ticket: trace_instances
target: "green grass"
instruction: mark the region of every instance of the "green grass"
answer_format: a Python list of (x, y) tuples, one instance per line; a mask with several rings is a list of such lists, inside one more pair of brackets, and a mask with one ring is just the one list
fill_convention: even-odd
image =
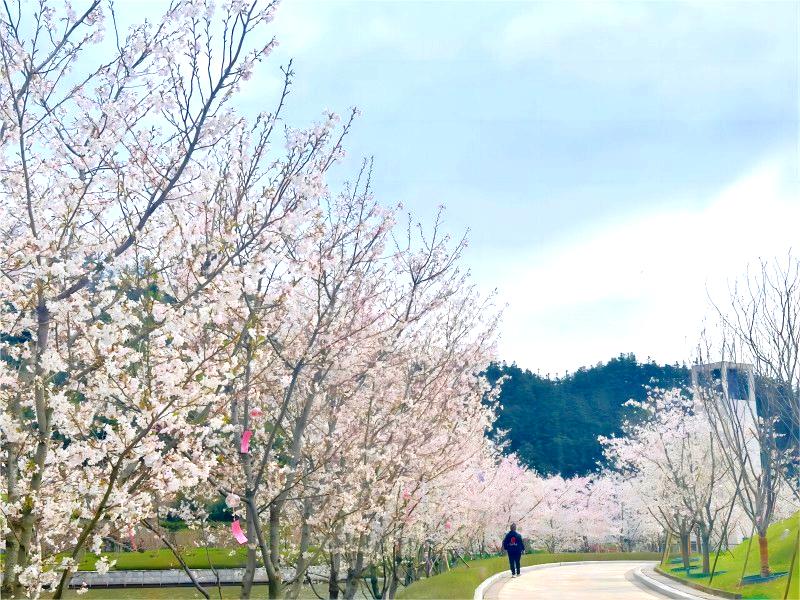
[[(169, 549), (161, 549), (142, 552), (118, 552), (102, 553), (110, 560), (117, 560), (113, 570), (149, 570), (181, 568), (180, 564)], [(182, 551), (182, 557), (189, 567), (195, 569), (208, 568), (212, 565), (217, 568), (232, 568), (243, 567), (246, 563), (246, 548), (239, 548), (234, 550), (222, 548), (208, 548), (208, 554), (204, 548), (195, 548)], [(79, 570), (94, 570), (98, 555), (87, 554), (80, 563)]]
[[(481, 582), (493, 575), (508, 569), (508, 559), (504, 556), (468, 562), (469, 566), (462, 565), (448, 572), (418, 581), (398, 593), (397, 598), (411, 600), (462, 599), (472, 598), (475, 590)], [(548, 563), (593, 560), (658, 560), (661, 556), (656, 553), (560, 553), (554, 554), (538, 553), (524, 555), (521, 562), (522, 566), (528, 566)]]
[[(145, 570), (178, 569), (182, 568), (180, 564), (169, 549), (148, 550), (143, 552), (108, 552), (101, 555), (88, 554), (80, 561), (79, 570), (95, 570), (95, 564), (100, 556), (106, 556), (110, 560), (118, 560), (112, 570)], [(189, 568), (196, 569), (215, 567), (216, 568), (237, 568), (246, 566), (246, 547), (240, 547), (235, 549), (212, 547), (206, 552), (206, 548), (190, 548), (181, 550), (181, 555)], [(290, 563), (296, 559), (296, 553), (282, 553), (283, 560)], [(317, 548), (310, 546), (309, 551), (314, 552)]]
[[(741, 577), (747, 551), (748, 541), (746, 540), (730, 552), (721, 553), (718, 560), (714, 579), (710, 587), (720, 590), (741, 594), (743, 598), (760, 599), (782, 599), (787, 583), (787, 576), (762, 583), (738, 586)], [(793, 551), (796, 544), (800, 513), (796, 513), (793, 517), (773, 524), (768, 531), (768, 545), (771, 571), (789, 571)], [(696, 561), (689, 573), (670, 570), (676, 566), (669, 565), (663, 570), (683, 579), (708, 586), (709, 577), (699, 575), (700, 563)], [(755, 537), (750, 549), (745, 575), (758, 575), (760, 566), (758, 541)], [(796, 563), (790, 592), (788, 597), (795, 600), (800, 598), (800, 577)], [(791, 533), (782, 539), (783, 533), (787, 528)], [(712, 567), (714, 559), (713, 555), (711, 559)]]

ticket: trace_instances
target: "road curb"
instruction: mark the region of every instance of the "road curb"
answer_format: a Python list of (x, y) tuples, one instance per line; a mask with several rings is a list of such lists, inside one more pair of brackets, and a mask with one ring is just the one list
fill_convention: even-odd
[[(590, 564), (609, 563), (620, 564), (631, 563), (640, 564), (648, 561), (634, 560), (615, 560), (599, 561), (593, 560), (591, 561), (572, 561), (545, 563), (537, 565), (527, 566), (520, 569), (521, 574), (524, 573), (545, 568), (579, 564)], [(488, 589), (498, 581), (504, 578), (510, 579), (507, 569), (490, 577), (483, 581), (476, 589), (473, 596), (473, 600), (484, 600), (484, 595)], [(697, 597), (689, 596), (685, 597), (694, 599)], [(657, 564), (654, 560), (653, 564)]]
[[(643, 572), (642, 568), (634, 570), (633, 574), (634, 578), (641, 584), (662, 594), (670, 598), (677, 600), (703, 600), (701, 597), (678, 589), (656, 580)], [(715, 596), (718, 598), (724, 598), (721, 596)]]
[(681, 585), (689, 587), (714, 597), (724, 598), (732, 600), (740, 600), (743, 596), (738, 593), (728, 592), (711, 588), (695, 582), (685, 580), (667, 572), (659, 566), (654, 568), (654, 572)]

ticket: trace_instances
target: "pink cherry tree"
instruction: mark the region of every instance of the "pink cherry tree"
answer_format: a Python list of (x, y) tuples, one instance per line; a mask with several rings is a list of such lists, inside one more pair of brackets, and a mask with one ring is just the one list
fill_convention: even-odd
[(703, 573), (709, 572), (710, 545), (713, 533), (721, 534), (721, 527), (735, 500), (735, 493), (729, 470), (722, 458), (707, 415), (699, 399), (686, 397), (680, 389), (664, 390), (652, 389), (644, 402), (634, 404), (644, 413), (641, 422), (624, 424), (622, 437), (601, 438), (606, 455), (618, 470), (629, 475), (629, 479), (647, 502), (662, 525), (680, 539), (684, 566), (688, 568), (690, 536), (698, 528), (703, 558)]
[[(249, 122), (237, 114), (230, 102), (257, 62), (266, 58), (274, 43), (251, 44), (272, 16), (272, 3), (239, 3), (220, 13), (204, 2), (175, 2), (158, 21), (118, 32), (112, 14), (95, 0), (81, 14), (64, 5), (11, 9), (3, 14), (0, 49), (6, 66), (0, 88), (4, 204), (0, 209), (0, 260), (4, 281), (0, 314), (0, 393), (2, 397), (3, 464), (4, 593), (15, 596), (53, 586), (60, 598), (83, 552), (99, 549), (103, 536), (153, 523), (162, 508), (206, 479), (216, 461), (211, 449), (228, 426), (216, 408), (228, 383), (224, 339), (218, 334), (230, 318), (227, 298), (249, 263), (268, 263), (276, 245), (304, 219), (304, 202), (318, 194), (322, 174), (340, 153), (340, 145), (325, 126), (289, 135), (288, 151), (282, 156), (271, 150), (285, 93), (276, 100), (276, 109)], [(92, 53), (107, 27), (113, 30), (114, 48), (109, 53)]]

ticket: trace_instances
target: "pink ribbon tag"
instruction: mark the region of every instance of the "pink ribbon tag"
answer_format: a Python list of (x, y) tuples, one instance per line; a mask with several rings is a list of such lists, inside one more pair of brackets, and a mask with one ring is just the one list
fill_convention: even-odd
[(242, 435), (241, 441), (240, 452), (241, 454), (245, 454), (249, 453), (249, 443), (252, 436), (252, 430), (245, 430)]
[(246, 544), (248, 540), (246, 536), (242, 530), (240, 525), (240, 521), (237, 519), (232, 522), (231, 530), (234, 537), (239, 544)]

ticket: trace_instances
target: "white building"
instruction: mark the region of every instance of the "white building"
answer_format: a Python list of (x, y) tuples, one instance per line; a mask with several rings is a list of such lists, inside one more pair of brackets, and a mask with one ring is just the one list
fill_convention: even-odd
[[(692, 366), (691, 376), (693, 391), (703, 393), (705, 398), (716, 403), (711, 417), (719, 420), (719, 426), (730, 428), (728, 437), (735, 439), (738, 445), (746, 448), (749, 459), (748, 470), (754, 474), (761, 470), (761, 456), (757, 430), (758, 417), (755, 390), (755, 382), (753, 366), (749, 364), (722, 361), (715, 363), (696, 365)], [(747, 533), (739, 531), (730, 531), (729, 542), (737, 545)]]

